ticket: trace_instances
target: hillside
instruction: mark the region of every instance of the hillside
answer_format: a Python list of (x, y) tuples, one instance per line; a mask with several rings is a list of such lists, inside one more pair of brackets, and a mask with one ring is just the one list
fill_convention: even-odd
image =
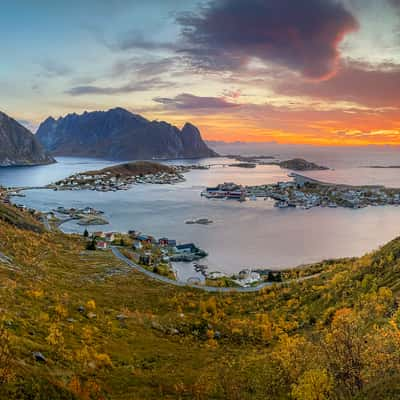
[(26, 230), (35, 232), (40, 233), (44, 232), (44, 229), (41, 223), (40, 223), (32, 216), (27, 213), (28, 212), (21, 211), (10, 205), (5, 204), (0, 201), (0, 220), (4, 222), (19, 228)]
[(159, 163), (143, 161), (136, 161), (138, 162), (125, 163), (105, 168), (100, 170), (92, 171), (87, 171), (82, 175), (93, 175), (106, 174), (108, 173), (112, 176), (117, 176), (124, 177), (144, 175), (160, 173), (175, 173), (174, 169), (165, 165)]
[(47, 150), (56, 155), (93, 157), (118, 160), (195, 158), (210, 157), (217, 156), (215, 152), (208, 148), (204, 142), (198, 129), (187, 122), (181, 130), (170, 124), (161, 121), (150, 121), (139, 115), (135, 115), (122, 108), (116, 108), (103, 112), (86, 112), (81, 115), (72, 114), (56, 119), (50, 117), (40, 125), (36, 136)]
[[(3, 319), (0, 331), (0, 398), (23, 399), (233, 399), (392, 399), (400, 397), (400, 339), (400, 312), (398, 307), (400, 255), (400, 239), (396, 239), (377, 251), (360, 258), (332, 261), (315, 265), (310, 269), (325, 271), (317, 278), (284, 286), (273, 286), (254, 294), (210, 294), (193, 289), (179, 288), (154, 282), (117, 261), (110, 252), (86, 251), (83, 239), (58, 233), (36, 233), (0, 220), (0, 296)], [(303, 270), (292, 275), (308, 273)]]
[(16, 166), (48, 164), (56, 161), (46, 152), (32, 133), (15, 120), (0, 111), (0, 167), (18, 165)]

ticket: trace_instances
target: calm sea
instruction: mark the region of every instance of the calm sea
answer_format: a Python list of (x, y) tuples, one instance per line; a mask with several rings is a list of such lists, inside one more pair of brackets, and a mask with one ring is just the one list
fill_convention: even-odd
[[(308, 210), (296, 209), (275, 209), (271, 201), (258, 200), (242, 203), (224, 200), (209, 200), (199, 197), (202, 188), (224, 182), (231, 181), (242, 184), (254, 184), (271, 183), (287, 179), (288, 172), (275, 166), (259, 166), (253, 170), (219, 166), (206, 170), (195, 170), (186, 175), (186, 182), (176, 185), (138, 185), (127, 191), (105, 193), (89, 191), (63, 191), (33, 190), (26, 192), (27, 198), (16, 198), (16, 202), (45, 211), (61, 206), (70, 207), (82, 207), (89, 206), (103, 210), (110, 224), (102, 229), (120, 231), (137, 230), (160, 237), (165, 236), (183, 242), (194, 242), (209, 253), (209, 257), (204, 261), (210, 269), (233, 273), (246, 267), (279, 269), (331, 258), (361, 255), (400, 235), (400, 208), (390, 206), (365, 208), (361, 210), (318, 208)], [(303, 148), (301, 154), (280, 152), (279, 157), (303, 156), (312, 161), (331, 166), (335, 170), (315, 172), (308, 174), (323, 180), (356, 184), (381, 184), (400, 188), (400, 169), (379, 169), (361, 168), (367, 165), (400, 165), (400, 153), (390, 148), (385, 151), (378, 149), (346, 152), (341, 149), (329, 156), (319, 149), (309, 149), (306, 155)], [(41, 186), (80, 171), (105, 167), (113, 162), (89, 159), (69, 158), (58, 158), (58, 164), (48, 166), (0, 169), (0, 184), (6, 186)], [(208, 226), (184, 224), (186, 220), (201, 217), (211, 218), (215, 222)], [(82, 228), (71, 222), (62, 226), (66, 232), (82, 232)], [(192, 269), (188, 266), (181, 269), (181, 276), (193, 276)], [(204, 163), (229, 163), (226, 158), (200, 161)]]

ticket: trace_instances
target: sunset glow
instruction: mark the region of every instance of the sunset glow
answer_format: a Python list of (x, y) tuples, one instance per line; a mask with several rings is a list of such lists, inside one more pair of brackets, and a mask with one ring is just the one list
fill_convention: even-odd
[(200, 6), (197, 1), (155, 0), (147, 2), (122, 0), (113, 2), (100, 0), (61, 2), (42, 0), (36, 3), (18, 1), (3, 5), (0, 17), (1, 43), (5, 56), (0, 66), (2, 109), (35, 132), (39, 123), (49, 116), (58, 117), (69, 113), (108, 109), (119, 105), (150, 119), (166, 120), (181, 127), (187, 120), (197, 125), (206, 139), (211, 141), (299, 143), (321, 145), (400, 145), (400, 7), (396, 0), (377, 2), (361, 0), (260, 1), (212, 0)]

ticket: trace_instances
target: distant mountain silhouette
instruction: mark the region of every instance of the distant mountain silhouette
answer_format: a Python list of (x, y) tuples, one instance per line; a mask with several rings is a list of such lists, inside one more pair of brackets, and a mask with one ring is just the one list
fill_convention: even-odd
[(31, 132), (15, 120), (0, 111), (0, 166), (25, 165), (36, 165), (53, 163), (55, 161), (44, 149), (39, 142)]
[(194, 126), (188, 123), (181, 130), (169, 123), (157, 121), (150, 121), (139, 115), (134, 114), (122, 108), (116, 108), (106, 111), (86, 112), (80, 115), (72, 114), (56, 119), (50, 117), (41, 124), (36, 135), (38, 139), (46, 149), (55, 155), (92, 157), (119, 160), (185, 158), (198, 158), (214, 156), (218, 155), (205, 144), (198, 129)]

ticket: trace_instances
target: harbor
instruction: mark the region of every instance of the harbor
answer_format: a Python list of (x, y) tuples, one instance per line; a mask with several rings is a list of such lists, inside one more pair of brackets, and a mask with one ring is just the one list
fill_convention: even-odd
[(236, 184), (232, 182), (220, 184), (214, 187), (208, 187), (201, 192), (201, 196), (212, 199), (236, 200), (242, 202), (249, 200), (257, 200), (257, 198), (270, 199), (275, 201), (274, 207), (281, 208), (298, 207), (304, 209), (309, 209), (315, 207), (326, 207), (333, 208), (342, 207), (355, 209), (370, 206), (400, 205), (400, 189), (385, 188), (384, 186), (354, 186), (339, 184), (334, 184), (323, 182), (293, 172), (288, 175), (293, 180), (289, 181), (282, 181), (272, 184), (245, 186)]
[(86, 230), (83, 235), (87, 242), (87, 250), (109, 251), (116, 245), (125, 256), (150, 272), (175, 280), (191, 284), (221, 287), (240, 287), (245, 288), (259, 285), (260, 283), (281, 281), (281, 271), (244, 269), (234, 274), (227, 274), (220, 271), (210, 270), (206, 264), (200, 264), (199, 261), (207, 257), (207, 252), (193, 243), (180, 243), (173, 239), (162, 237), (158, 239), (153, 236), (130, 229), (129, 233), (96, 231), (90, 234)]
[[(156, 237), (174, 238), (179, 243), (193, 243), (208, 253), (206, 258), (187, 263), (174, 262), (184, 279), (197, 278), (203, 279), (203, 275), (195, 269), (196, 265), (207, 267), (208, 273), (217, 272), (231, 276), (245, 269), (256, 270), (272, 269), (276, 271), (302, 264), (316, 262), (326, 258), (356, 256), (375, 248), (398, 235), (397, 227), (400, 222), (399, 208), (385, 200), (382, 207), (361, 207), (355, 212), (354, 208), (330, 205), (306, 208), (299, 204), (294, 207), (282, 203), (283, 208), (274, 207), (278, 200), (268, 197), (265, 201), (265, 188), (276, 186), (275, 192), (279, 195), (277, 186), (279, 182), (293, 181), (293, 177), (286, 176), (291, 172), (274, 165), (259, 165), (255, 168), (221, 167), (191, 169), (184, 175), (185, 181), (176, 185), (144, 184), (133, 185), (131, 189), (105, 192), (89, 190), (42, 190), (51, 182), (61, 180), (62, 160), (57, 167), (47, 166), (41, 169), (31, 168), (33, 176), (28, 180), (16, 169), (3, 170), (3, 180), (8, 186), (28, 188), (30, 183), (37, 188), (20, 191), (25, 197), (13, 196), (9, 198), (11, 202), (38, 215), (54, 212), (61, 222), (60, 229), (67, 233), (82, 234), (86, 228), (90, 234), (96, 231), (127, 232), (134, 226), (140, 232), (150, 232)], [(336, 185), (342, 190), (352, 190), (356, 187), (368, 187), (371, 169), (354, 168), (350, 170), (317, 171), (312, 177), (323, 183), (327, 177), (337, 182), (345, 182), (349, 185)], [(252, 189), (244, 202), (236, 200), (212, 199), (200, 195), (207, 187), (217, 187), (219, 183), (234, 181), (239, 186)], [(107, 219), (108, 225), (78, 225), (79, 220), (56, 212), (58, 208), (82, 210), (88, 207), (105, 212), (97, 217)], [(103, 168), (105, 163), (79, 159), (74, 173), (69, 160), (65, 161), (65, 176)], [(374, 179), (383, 184), (372, 188), (378, 192), (384, 192), (383, 185), (399, 187), (394, 169), (372, 169), (373, 173), (387, 179)], [(295, 189), (281, 187), (282, 195)], [(230, 159), (219, 159), (219, 163), (231, 163)], [(202, 164), (210, 164), (215, 160), (202, 160)], [(57, 227), (49, 215), (51, 227)], [(192, 223), (198, 221), (213, 221), (213, 223)], [(305, 194), (314, 190), (303, 188)], [(176, 165), (179, 161), (175, 160), (170, 163)], [(191, 159), (186, 165), (194, 164)], [(3, 189), (5, 196), (9, 190)], [(365, 186), (357, 185), (366, 182)]]

